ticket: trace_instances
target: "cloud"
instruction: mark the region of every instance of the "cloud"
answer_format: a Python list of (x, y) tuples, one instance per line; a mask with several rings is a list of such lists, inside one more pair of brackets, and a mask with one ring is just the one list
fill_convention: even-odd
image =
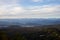
[(0, 0), (0, 5), (9, 4), (16, 4), (20, 1), (18, 0)]
[[(36, 14), (34, 13), (39, 14), (47, 14), (45, 13), (50, 14), (54, 14), (52, 12), (58, 12), (59, 11), (60, 13), (60, 6), (59, 5), (55, 6), (47, 5), (43, 5), (45, 6), (38, 6), (30, 7), (28, 10), (33, 13)], [(57, 14), (58, 14), (59, 13), (57, 13)]]
[(21, 13), (25, 12), (24, 11), (24, 10), (21, 6), (15, 5), (2, 5), (4, 6), (0, 6), (0, 15), (7, 15), (5, 16), (10, 15), (15, 15)]
[(34, 6), (26, 8), (23, 7), (18, 5), (7, 5), (9, 6), (6, 5), (4, 6), (0, 6), (0, 18), (47, 18), (52, 17), (50, 18), (54, 18), (58, 17), (56, 18), (60, 17), (60, 5), (51, 6), (51, 5), (38, 6)]
[(50, 17), (53, 18), (57, 18), (55, 17), (59, 18), (60, 16), (60, 6), (58, 5), (53, 6), (49, 5), (46, 5), (42, 6), (37, 6), (31, 7), (29, 8), (27, 14), (28, 12), (30, 16), (31, 14), (31, 16), (39, 18), (39, 17), (42, 18), (42, 17), (47, 18), (45, 17), (50, 18)]
[[(0, 18), (51, 18), (49, 17), (54, 18), (60, 18), (60, 5), (49, 5), (37, 6), (29, 6), (26, 8), (18, 4), (18, 0), (0, 0)], [(44, 0), (32, 0), (35, 2), (40, 2), (38, 1), (42, 2)]]
[(50, 3), (54, 2), (52, 3), (56, 2), (60, 2), (60, 0), (31, 0), (34, 2), (44, 2), (42, 3), (47, 2), (52, 2)]
[(34, 2), (42, 2), (44, 0), (31, 0)]

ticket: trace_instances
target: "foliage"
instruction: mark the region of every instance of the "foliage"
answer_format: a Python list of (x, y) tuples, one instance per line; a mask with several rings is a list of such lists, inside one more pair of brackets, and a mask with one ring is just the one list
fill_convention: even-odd
[[(20, 30), (18, 31), (18, 29), (17, 30), (13, 29), (13, 30), (12, 29), (9, 29), (9, 30), (8, 29), (0, 29), (0, 40), (60, 40), (60, 30), (58, 30), (57, 28), (46, 28), (41, 30), (41, 31), (34, 31), (33, 33), (32, 31), (26, 31), (24, 30), (24, 31), (21, 30), (21, 31)], [(15, 30), (14, 32), (13, 30)], [(12, 31), (11, 30), (12, 30)]]

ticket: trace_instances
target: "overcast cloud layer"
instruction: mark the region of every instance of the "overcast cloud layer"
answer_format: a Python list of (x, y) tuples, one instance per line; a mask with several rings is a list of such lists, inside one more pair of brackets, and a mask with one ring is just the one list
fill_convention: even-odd
[(60, 0), (0, 0), (0, 18), (60, 18)]

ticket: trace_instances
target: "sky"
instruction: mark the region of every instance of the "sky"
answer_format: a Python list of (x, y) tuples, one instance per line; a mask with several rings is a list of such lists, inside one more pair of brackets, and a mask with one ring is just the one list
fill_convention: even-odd
[(60, 18), (60, 0), (0, 0), (0, 19), (3, 18), (3, 19), (8, 18)]

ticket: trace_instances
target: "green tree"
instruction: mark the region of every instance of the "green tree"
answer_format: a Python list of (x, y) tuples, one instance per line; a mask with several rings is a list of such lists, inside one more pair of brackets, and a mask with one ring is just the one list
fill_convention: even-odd
[(27, 39), (18, 32), (15, 34), (14, 40), (25, 40)]

